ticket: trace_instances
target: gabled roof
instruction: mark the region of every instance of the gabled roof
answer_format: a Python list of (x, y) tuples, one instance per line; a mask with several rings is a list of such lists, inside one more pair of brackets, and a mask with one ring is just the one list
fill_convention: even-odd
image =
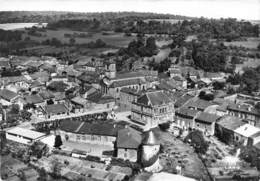
[(148, 92), (143, 95), (137, 99), (137, 103), (148, 106), (154, 106), (158, 105), (167, 104), (173, 101), (163, 92), (161, 91), (154, 91), (152, 92)]
[(0, 96), (1, 98), (9, 101), (14, 98), (18, 96), (19, 95), (14, 92), (7, 89), (2, 89), (4, 90), (0, 90)]
[(74, 98), (70, 100), (73, 102), (80, 105), (85, 106), (87, 102), (87, 100), (81, 97), (77, 96), (78, 97), (74, 97)]
[(123, 80), (115, 81), (109, 86), (113, 88), (114, 88), (126, 86), (133, 85), (137, 85), (145, 83), (140, 79), (138, 78), (135, 79)]
[(204, 112), (201, 112), (195, 119), (195, 121), (207, 123), (212, 123), (217, 121), (220, 117), (221, 116), (217, 116), (217, 115)]
[(138, 131), (133, 129), (134, 128), (127, 127), (129, 128), (122, 129), (118, 131), (117, 142), (117, 147), (119, 148), (123, 148), (138, 149), (142, 142), (142, 136), (141, 132)]
[(43, 98), (40, 96), (36, 94), (32, 94), (32, 95), (25, 96), (24, 98), (27, 103), (34, 104), (40, 103), (44, 102)]
[(194, 97), (188, 94), (186, 94), (182, 96), (178, 99), (177, 100), (174, 105), (174, 106), (178, 108), (179, 107), (183, 106), (185, 104), (193, 98)]
[(45, 108), (46, 113), (49, 114), (53, 114), (66, 113), (68, 111), (65, 105), (63, 104), (50, 104), (52, 105), (47, 105)]
[(144, 74), (141, 72), (130, 72), (124, 73), (118, 72), (120, 73), (117, 73), (115, 78), (113, 80), (127, 79), (132, 78), (137, 78), (144, 77)]
[(240, 112), (246, 113), (249, 114), (254, 114), (252, 115), (260, 116), (260, 112), (255, 109), (255, 108), (248, 105), (241, 105), (233, 103), (230, 103), (227, 108), (229, 110)]
[(120, 92), (122, 92), (133, 95), (138, 96), (140, 96), (142, 93), (139, 91), (138, 90), (125, 87), (121, 89)]
[(44, 90), (46, 91), (42, 91), (39, 93), (41, 97), (45, 100), (47, 99), (51, 99), (55, 97), (50, 91)]
[(242, 121), (242, 120), (237, 117), (229, 116), (225, 116), (221, 118), (220, 118), (217, 123), (219, 125), (229, 130), (232, 130), (233, 131), (239, 127), (245, 124), (246, 124), (246, 123)]
[(193, 118), (197, 115), (199, 111), (191, 109), (184, 107), (183, 107), (178, 110), (176, 110), (175, 114), (181, 116)]
[(214, 105), (214, 104), (208, 101), (201, 99), (196, 99), (198, 100), (191, 101), (188, 106), (188, 107), (192, 107), (204, 110), (205, 109), (210, 106)]

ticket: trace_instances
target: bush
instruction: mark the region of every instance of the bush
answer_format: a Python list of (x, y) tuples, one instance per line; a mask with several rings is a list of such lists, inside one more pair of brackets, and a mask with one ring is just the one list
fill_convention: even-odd
[(209, 145), (209, 143), (205, 140), (202, 132), (197, 130), (190, 132), (186, 137), (184, 140), (185, 142), (189, 142), (194, 148), (197, 153), (204, 154), (207, 152)]

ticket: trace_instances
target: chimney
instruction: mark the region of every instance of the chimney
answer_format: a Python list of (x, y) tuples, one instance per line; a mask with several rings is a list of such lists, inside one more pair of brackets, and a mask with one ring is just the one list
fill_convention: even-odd
[(127, 136), (130, 136), (130, 132), (127, 132)]
[(125, 125), (126, 130), (128, 127), (128, 125)]

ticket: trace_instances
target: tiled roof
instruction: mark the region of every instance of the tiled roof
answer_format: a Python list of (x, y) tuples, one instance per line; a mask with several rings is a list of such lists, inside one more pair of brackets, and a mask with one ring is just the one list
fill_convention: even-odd
[(65, 105), (63, 104), (50, 104), (52, 105), (47, 105), (45, 108), (46, 113), (50, 114), (54, 114), (65, 113), (68, 111)]
[(236, 104), (232, 103), (234, 104), (229, 104), (227, 108), (229, 110), (240, 112), (247, 113), (247, 114), (251, 114), (255, 115), (260, 116), (260, 112), (258, 111), (254, 108), (252, 107), (251, 109), (249, 105), (242, 105)]
[(175, 114), (178, 115), (184, 116), (187, 117), (194, 118), (197, 114), (199, 111), (183, 107), (178, 110), (176, 110)]
[(218, 120), (217, 124), (227, 129), (232, 130), (232, 131), (245, 124), (245, 122), (244, 122), (240, 119), (237, 117), (229, 116), (226, 116), (222, 117), (222, 118)]
[(195, 121), (207, 123), (212, 123), (217, 121), (220, 117), (221, 116), (217, 116), (217, 115), (204, 112), (202, 112), (196, 117)]
[(129, 128), (122, 129), (118, 131), (117, 142), (117, 147), (119, 148), (123, 148), (138, 149), (140, 145), (142, 142), (142, 136), (141, 132), (138, 131), (133, 129), (134, 128), (127, 127)]
[(50, 91), (44, 90), (46, 91), (42, 91), (39, 93), (42, 98), (45, 99), (50, 99), (55, 97)]
[(137, 103), (149, 106), (151, 105), (155, 106), (153, 105), (158, 105), (167, 104), (173, 101), (163, 92), (161, 91), (155, 91), (153, 92), (148, 92), (143, 95), (142, 96), (138, 98)]
[(9, 101), (14, 98), (18, 96), (19, 95), (14, 92), (7, 89), (2, 89), (4, 90), (0, 90), (0, 97), (4, 99)]
[(177, 100), (174, 105), (174, 106), (178, 108), (179, 107), (183, 106), (185, 104), (193, 98), (193, 96), (186, 94), (182, 96), (178, 99)]
[(125, 93), (137, 96), (140, 96), (141, 94), (141, 92), (135, 89), (132, 89), (130, 88), (125, 87), (120, 90), (120, 91)]
[(141, 72), (134, 72), (120, 73), (121, 72), (117, 73), (115, 78), (113, 80), (127, 79), (130, 78), (137, 78), (144, 77), (144, 74)]
[(88, 123), (84, 123), (84, 125), (79, 129), (77, 133), (84, 134), (98, 135), (113, 136), (117, 136), (118, 130), (122, 129), (122, 126), (114, 124), (108, 123), (92, 123), (94, 124)]
[(122, 80), (118, 81), (114, 81), (111, 85), (110, 87), (114, 88), (127, 86), (132, 85), (136, 85), (144, 83), (141, 79), (138, 78), (136, 79)]
[(36, 94), (32, 94), (32, 95), (25, 96), (25, 98), (24, 98), (27, 103), (34, 104), (40, 103), (44, 102), (43, 98), (40, 96)]
[(188, 106), (188, 107), (192, 107), (200, 109), (204, 109), (203, 110), (210, 106), (214, 105), (214, 104), (208, 101), (202, 99), (198, 99), (193, 101), (191, 101)]

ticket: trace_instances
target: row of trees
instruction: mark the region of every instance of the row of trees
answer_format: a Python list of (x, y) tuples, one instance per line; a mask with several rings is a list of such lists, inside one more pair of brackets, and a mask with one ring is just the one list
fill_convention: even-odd
[(155, 38), (154, 37), (150, 37), (145, 40), (143, 36), (139, 36), (138, 35), (137, 40), (134, 40), (129, 43), (127, 48), (121, 48), (118, 53), (122, 56), (123, 55), (135, 56), (144, 57), (150, 57), (156, 54), (157, 52), (157, 47), (155, 42)]

